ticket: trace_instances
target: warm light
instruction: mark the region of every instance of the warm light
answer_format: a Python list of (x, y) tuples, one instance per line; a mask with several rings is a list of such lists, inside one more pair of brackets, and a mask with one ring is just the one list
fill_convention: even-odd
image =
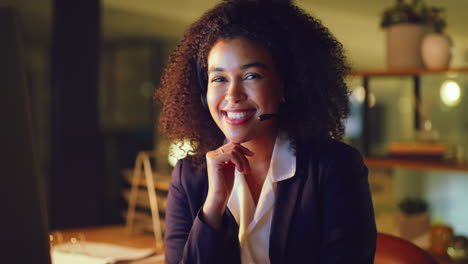
[(360, 86), (357, 86), (352, 92), (352, 97), (357, 103), (362, 104), (364, 102), (365, 98), (365, 91), (364, 87)]
[[(363, 104), (365, 100), (366, 94), (364, 87), (360, 86), (358, 86), (352, 91), (351, 96), (352, 101), (356, 102), (359, 104)], [(371, 108), (376, 105), (376, 98), (374, 94), (370, 93), (369, 96), (368, 106)]]
[(449, 107), (453, 107), (459, 104), (461, 97), (461, 91), (460, 87), (457, 82), (450, 80), (448, 80), (443, 83), (440, 90), (440, 96), (442, 101), (445, 105)]
[(179, 159), (182, 159), (187, 156), (187, 154), (193, 151), (193, 149), (190, 144), (189, 140), (185, 139), (185, 140), (172, 143), (169, 147), (168, 163), (173, 167), (174, 167)]

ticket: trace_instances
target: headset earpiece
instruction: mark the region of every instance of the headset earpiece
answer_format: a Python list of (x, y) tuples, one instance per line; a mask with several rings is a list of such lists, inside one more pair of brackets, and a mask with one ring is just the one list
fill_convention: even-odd
[(197, 70), (197, 74), (198, 84), (200, 89), (201, 99), (202, 106), (206, 109), (208, 109), (207, 96), (207, 80), (208, 79), (204, 78), (204, 74), (199, 63), (197, 63), (196, 66)]

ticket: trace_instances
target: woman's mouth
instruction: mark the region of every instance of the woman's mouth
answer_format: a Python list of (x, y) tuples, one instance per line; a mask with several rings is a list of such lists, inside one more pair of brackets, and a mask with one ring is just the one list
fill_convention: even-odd
[(255, 109), (245, 109), (239, 110), (235, 109), (237, 110), (223, 110), (221, 111), (224, 117), (225, 117), (225, 121), (230, 125), (239, 125), (243, 124), (247, 122), (253, 117), (255, 113)]

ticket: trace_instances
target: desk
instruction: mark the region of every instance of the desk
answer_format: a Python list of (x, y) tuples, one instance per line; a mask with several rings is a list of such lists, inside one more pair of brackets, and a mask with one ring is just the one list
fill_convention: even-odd
[[(137, 248), (154, 248), (155, 246), (154, 236), (152, 234), (141, 232), (135, 231), (129, 235), (125, 231), (125, 225), (115, 225), (113, 226), (103, 226), (79, 228), (62, 230), (58, 230), (62, 233), (64, 241), (67, 241), (78, 233), (84, 234), (86, 241), (95, 242), (99, 242), (110, 243), (122, 246)], [(131, 263), (136, 264), (164, 264), (164, 261), (160, 260), (152, 260), (152, 258), (147, 259)]]
[[(79, 233), (85, 234), (86, 241), (110, 243), (123, 246), (138, 248), (155, 248), (154, 236), (151, 234), (136, 231), (130, 234), (125, 233), (125, 226), (121, 225), (116, 225), (112, 226), (104, 226), (80, 228), (63, 230), (59, 230), (63, 235), (64, 242)], [(445, 256), (435, 256), (437, 260), (441, 264), (451, 264), (455, 263), (459, 264), (468, 264), (467, 262), (456, 262)], [(153, 260), (150, 258), (144, 260), (131, 263), (134, 264), (164, 264), (164, 261), (158, 260)]]

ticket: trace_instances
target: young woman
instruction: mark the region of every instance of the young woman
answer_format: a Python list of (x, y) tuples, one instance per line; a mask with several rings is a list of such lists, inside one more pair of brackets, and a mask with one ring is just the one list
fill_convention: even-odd
[(376, 239), (376, 231), (372, 203), (367, 180), (367, 169), (360, 154), (353, 148), (340, 142), (344, 129), (343, 121), (349, 113), (348, 92), (344, 77), (348, 70), (340, 43), (315, 19), (294, 5), (269, 1), (238, 1), (224, 1), (209, 11), (190, 27), (170, 58), (157, 94), (163, 105), (159, 128), (168, 138), (178, 140), (189, 139), (194, 150), (188, 157), (178, 162), (173, 172), (166, 212), (166, 263), (373, 263)]

